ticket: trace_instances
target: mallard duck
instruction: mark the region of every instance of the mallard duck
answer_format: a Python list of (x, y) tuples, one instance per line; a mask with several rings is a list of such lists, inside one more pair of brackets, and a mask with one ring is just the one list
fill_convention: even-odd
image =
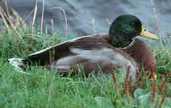
[(13, 65), (19, 69), (24, 69), (30, 65), (44, 66), (49, 69), (57, 70), (60, 73), (64, 74), (68, 74), (71, 70), (78, 71), (77, 65), (83, 66), (85, 73), (98, 72), (99, 66), (103, 73), (112, 73), (116, 69), (120, 68), (126, 71), (129, 69), (131, 78), (136, 80), (137, 71), (143, 68), (150, 73), (156, 72), (156, 62), (151, 50), (147, 46), (142, 40), (135, 37), (144, 37), (154, 39), (160, 39), (156, 35), (147, 31), (142, 24), (142, 23), (136, 16), (130, 15), (121, 15), (114, 20), (110, 27), (108, 34), (102, 33), (103, 34), (98, 34), (79, 37), (72, 40), (66, 41), (34, 53), (30, 54), (26, 58), (22, 59), (18, 58), (13, 58), (9, 59), (9, 63)]

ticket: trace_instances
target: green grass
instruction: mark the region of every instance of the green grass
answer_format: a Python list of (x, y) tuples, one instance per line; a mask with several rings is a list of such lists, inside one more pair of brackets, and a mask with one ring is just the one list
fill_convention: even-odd
[(6, 64), (4, 64), (2, 70), (6, 70), (5, 71), (1, 71), (1, 81), (0, 85), (1, 95), (1, 100), (0, 104), (2, 108), (4, 107), (9, 108), (20, 108), (24, 107), (31, 108), (45, 108), (43, 107), (52, 108), (56, 108), (54, 107), (61, 108), (82, 108), (93, 107), (91, 108), (97, 107), (94, 97), (99, 96), (103, 96), (108, 97), (114, 93), (112, 87), (111, 81), (107, 79), (102, 79), (105, 81), (100, 81), (96, 79), (96, 81), (92, 79), (82, 79), (78, 77), (76, 78), (65, 77), (61, 77), (51, 72), (50, 74), (47, 70), (38, 69), (34, 69), (30, 71), (31, 75), (20, 75), (22, 74), (16, 72)]
[[(127, 97), (124, 93), (123, 88), (123, 81), (120, 80), (117, 87), (114, 86), (111, 75), (92, 75), (87, 78), (78, 75), (74, 76), (62, 77), (55, 73), (56, 72), (49, 71), (45, 69), (41, 69), (37, 67), (32, 68), (32, 69), (27, 71), (30, 75), (22, 74), (16, 71), (7, 63), (1, 61), (0, 64), (1, 67), (0, 72), (0, 108), (110, 108), (114, 107), (118, 108), (122, 108), (126, 107), (131, 108), (135, 107), (139, 108), (143, 108), (152, 105), (148, 103), (148, 99), (146, 99), (146, 95), (150, 92), (150, 83), (148, 80), (145, 89), (139, 90), (143, 92), (137, 92), (141, 96), (137, 98), (143, 98), (144, 100), (140, 100), (140, 102), (146, 100), (146, 104), (139, 104), (136, 98), (131, 97)], [(171, 96), (171, 93), (167, 93), (167, 94)]]
[[(48, 34), (44, 34), (37, 32), (33, 32), (29, 29), (20, 28), (17, 30), (11, 30), (4, 32), (0, 34), (0, 108), (126, 108), (147, 108), (158, 107), (161, 101), (162, 93), (157, 92), (156, 100), (153, 104), (149, 99), (149, 94), (151, 91), (151, 82), (147, 78), (145, 84), (144, 89), (138, 89), (133, 93), (134, 97), (129, 97), (125, 95), (124, 90), (124, 82), (122, 79), (121, 74), (116, 74), (118, 77), (117, 82), (114, 83), (111, 75), (105, 75), (101, 74), (97, 75), (92, 75), (88, 77), (81, 76), (81, 75), (62, 77), (55, 72), (46, 70), (39, 67), (32, 67), (32, 69), (25, 72), (31, 73), (28, 75), (19, 73), (11, 66), (7, 63), (7, 59), (11, 57), (20, 56), (22, 57), (28, 54), (51, 45), (58, 43), (67, 39), (58, 34), (54, 34), (50, 36)], [(157, 48), (153, 50), (157, 59), (158, 73), (163, 73), (171, 71), (171, 50), (168, 48)], [(165, 93), (166, 97), (163, 104), (163, 108), (167, 108), (171, 107), (171, 104), (169, 103), (171, 95), (171, 84), (168, 79), (166, 83), (167, 89)], [(158, 85), (159, 85), (163, 82), (159, 77), (157, 81)], [(73, 37), (73, 35), (69, 35), (68, 37)]]

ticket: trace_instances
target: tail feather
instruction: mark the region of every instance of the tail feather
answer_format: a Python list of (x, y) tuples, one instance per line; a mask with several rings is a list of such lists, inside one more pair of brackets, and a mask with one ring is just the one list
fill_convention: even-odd
[(11, 64), (17, 71), (18, 72), (26, 74), (29, 74), (23, 71), (26, 69), (26, 66), (24, 62), (24, 59), (20, 58), (12, 58), (8, 59), (9, 64)]

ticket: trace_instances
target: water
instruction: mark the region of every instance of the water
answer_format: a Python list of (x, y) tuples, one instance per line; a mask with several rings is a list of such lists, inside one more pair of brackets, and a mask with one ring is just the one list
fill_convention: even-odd
[[(108, 32), (109, 25), (113, 19), (122, 14), (132, 14), (138, 16), (143, 22), (150, 30), (163, 36), (164, 37), (171, 33), (171, 0), (44, 0), (45, 8), (45, 25), (48, 29), (49, 31), (53, 32), (58, 31), (56, 32), (61, 32), (75, 34), (80, 35), (78, 36), (84, 35), (101, 32)], [(32, 14), (29, 13), (34, 9), (35, 4), (35, 0), (8, 0), (9, 5), (15, 9), (16, 9), (19, 14), (29, 23), (33, 22), (32, 21)], [(38, 6), (37, 23), (40, 24), (43, 0), (39, 0), (38, 2)], [(66, 14), (65, 16), (63, 15)]]

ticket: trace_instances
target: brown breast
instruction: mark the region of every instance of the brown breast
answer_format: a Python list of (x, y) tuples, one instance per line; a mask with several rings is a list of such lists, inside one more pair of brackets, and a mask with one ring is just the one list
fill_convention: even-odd
[(126, 52), (139, 64), (139, 68), (140, 70), (144, 69), (145, 71), (149, 72), (150, 76), (156, 74), (156, 60), (153, 54), (152, 53), (151, 49), (141, 40), (137, 38), (136, 38), (134, 42), (129, 47), (122, 49), (122, 50)]

